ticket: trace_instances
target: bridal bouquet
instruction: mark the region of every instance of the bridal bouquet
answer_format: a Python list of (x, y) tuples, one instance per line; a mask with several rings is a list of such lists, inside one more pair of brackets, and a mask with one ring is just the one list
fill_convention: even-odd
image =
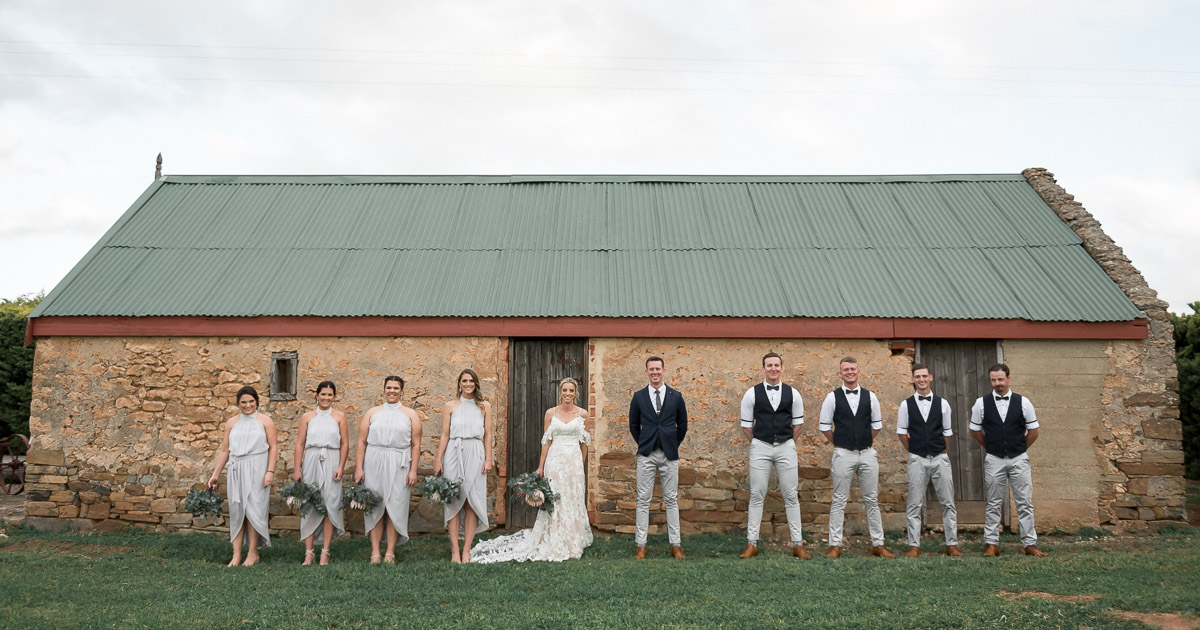
[(364, 486), (355, 484), (347, 487), (343, 493), (343, 506), (353, 509), (358, 509), (366, 511), (370, 511), (382, 501), (382, 497)]
[(461, 483), (438, 475), (439, 476), (425, 476), (421, 482), (415, 487), (416, 492), (437, 503), (447, 504), (456, 500), (461, 494)]
[(532, 472), (526, 472), (508, 481), (508, 485), (513, 491), (513, 496), (524, 500), (526, 504), (552, 514), (556, 501), (560, 498), (558, 493), (553, 492), (549, 480)]
[(298, 506), (302, 515), (306, 514), (311, 510), (315, 510), (322, 516), (327, 514), (327, 509), (319, 488), (314, 485), (307, 484), (301, 481), (292, 481), (287, 484), (279, 491), (279, 495), (284, 498), (287, 505), (294, 507)]
[(201, 490), (194, 488), (190, 489), (184, 501), (184, 509), (194, 516), (203, 518), (212, 517), (217, 517), (221, 516), (224, 496), (211, 487), (205, 490)]

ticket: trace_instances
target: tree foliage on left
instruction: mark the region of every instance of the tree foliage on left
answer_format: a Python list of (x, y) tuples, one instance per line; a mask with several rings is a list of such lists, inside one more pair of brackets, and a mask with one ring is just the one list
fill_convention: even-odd
[(32, 378), (34, 354), (34, 344), (24, 345), (27, 316), (42, 299), (41, 295), (33, 297), (22, 297), (0, 300), (0, 438), (13, 433), (29, 434), (29, 421), (32, 387)]
[(1174, 336), (1176, 344), (1176, 361), (1178, 373), (1180, 405), (1186, 468), (1186, 476), (1191, 479), (1200, 479), (1200, 302), (1194, 302), (1189, 305), (1194, 312), (1190, 315), (1183, 316), (1172, 314), (1171, 319), (1174, 326)]

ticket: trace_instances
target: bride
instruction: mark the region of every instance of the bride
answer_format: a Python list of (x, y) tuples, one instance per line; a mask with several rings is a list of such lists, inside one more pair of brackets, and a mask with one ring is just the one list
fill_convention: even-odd
[(552, 513), (539, 510), (533, 528), (510, 535), (481, 542), (470, 551), (472, 563), (489, 563), (509, 561), (559, 561), (580, 557), (593, 540), (586, 507), (584, 467), (590, 436), (584, 428), (584, 410), (574, 405), (579, 384), (574, 378), (566, 378), (559, 385), (559, 405), (546, 411), (539, 466), (536, 472), (550, 480), (553, 490), (561, 496)]

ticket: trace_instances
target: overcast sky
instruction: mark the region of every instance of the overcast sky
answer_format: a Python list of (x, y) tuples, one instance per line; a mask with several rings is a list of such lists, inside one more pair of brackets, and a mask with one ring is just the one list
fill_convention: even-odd
[(1198, 142), (1200, 138), (1200, 2), (1074, 1), (684, 2), (514, 2), (40, 2), (0, 1), (0, 299), (50, 290), (152, 182), (155, 154), (163, 152), (165, 174), (831, 174), (1015, 173), (1032, 166), (1045, 167), (1094, 214), (1176, 313), (1200, 298), (1195, 249), (1200, 240)]

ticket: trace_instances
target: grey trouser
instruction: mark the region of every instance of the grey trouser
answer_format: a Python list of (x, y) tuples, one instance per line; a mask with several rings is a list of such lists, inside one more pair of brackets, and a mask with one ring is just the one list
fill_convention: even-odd
[(841, 546), (843, 535), (844, 509), (848, 499), (853, 478), (857, 474), (860, 491), (866, 511), (869, 531), (873, 547), (884, 545), (884, 535), (877, 494), (878, 478), (878, 463), (875, 449), (869, 448), (856, 451), (835, 447), (831, 463), (831, 472), (833, 480), (833, 489), (829, 521), (829, 546)]
[(645, 546), (647, 538), (649, 523), (649, 508), (653, 495), (655, 475), (659, 475), (662, 491), (662, 498), (666, 514), (669, 540), (672, 545), (679, 545), (681, 541), (679, 512), (677, 502), (678, 480), (678, 460), (668, 460), (662, 450), (655, 450), (648, 456), (637, 455), (637, 475), (636, 542), (637, 546)]
[(785, 506), (790, 532), (791, 542), (793, 546), (802, 544), (801, 513), (797, 492), (798, 484), (798, 468), (796, 448), (793, 440), (773, 445), (753, 438), (750, 445), (749, 464), (751, 493), (749, 499), (747, 537), (748, 542), (756, 544), (758, 540), (762, 518), (764, 500), (768, 489), (771, 469), (775, 468), (779, 487)]
[(1007, 497), (1007, 490), (1011, 486), (1013, 498), (1017, 508), (1020, 535), (1023, 546), (1031, 546), (1037, 543), (1032, 499), (1033, 489), (1028, 453), (1011, 458), (1001, 458), (985, 453), (984, 475), (986, 502), (984, 540), (985, 544), (998, 544), (1002, 517), (1002, 506)]
[(910, 547), (919, 547), (923, 512), (927, 485), (932, 482), (942, 510), (942, 519), (945, 532), (945, 545), (950, 546), (957, 545), (957, 517), (950, 460), (948, 454), (944, 453), (928, 457), (924, 457), (909, 453), (907, 469), (908, 479), (907, 516), (907, 527), (908, 543)]

